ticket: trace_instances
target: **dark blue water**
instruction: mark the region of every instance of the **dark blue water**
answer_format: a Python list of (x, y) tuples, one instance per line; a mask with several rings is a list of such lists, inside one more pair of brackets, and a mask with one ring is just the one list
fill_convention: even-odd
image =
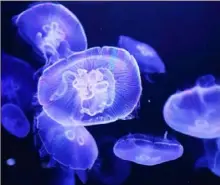
[[(120, 121), (110, 124), (88, 128), (96, 139), (106, 136), (111, 136), (118, 138), (126, 134), (135, 132), (148, 133), (160, 136), (167, 130), (179, 141), (184, 145), (184, 155), (178, 160), (152, 167), (148, 167), (132, 164), (132, 169), (131, 174), (124, 185), (213, 185), (220, 184), (219, 177), (215, 176), (207, 169), (202, 169), (195, 172), (194, 165), (195, 161), (203, 152), (203, 146), (201, 140), (185, 136), (171, 130), (165, 123), (162, 116), (162, 108), (167, 98), (178, 89), (184, 89), (193, 86), (195, 81), (199, 76), (210, 73), (220, 77), (220, 2), (94, 2), (62, 2), (62, 4), (75, 13), (83, 25), (87, 35), (89, 47), (108, 45), (116, 47), (119, 35), (127, 35), (143, 42), (147, 43), (156, 49), (165, 63), (167, 70), (166, 74), (153, 77), (157, 83), (151, 84), (144, 81), (143, 84), (144, 91), (141, 101), (141, 108), (139, 114), (139, 119), (124, 122)], [(2, 185), (58, 185), (52, 183), (51, 179), (55, 176), (56, 170), (52, 169), (41, 169), (41, 161), (33, 144), (33, 137), (31, 133), (26, 139), (18, 139), (10, 135), (2, 128), (2, 157), (1, 161), (2, 167)], [(28, 2), (2, 2), (1, 13), (2, 22), (1, 29), (2, 49), (7, 53), (27, 61), (36, 69), (40, 67), (39, 59), (33, 51), (31, 47), (20, 38), (15, 27), (12, 24), (11, 17), (25, 10), (30, 3)], [(4, 162), (11, 157), (16, 158), (16, 165), (13, 167), (8, 167)], [(33, 115), (31, 111), (27, 111), (26, 114), (30, 122), (33, 123)], [(98, 185), (98, 183), (88, 181), (87, 185)], [(76, 181), (77, 185), (82, 182)], [(152, 102), (148, 103), (149, 98)]]

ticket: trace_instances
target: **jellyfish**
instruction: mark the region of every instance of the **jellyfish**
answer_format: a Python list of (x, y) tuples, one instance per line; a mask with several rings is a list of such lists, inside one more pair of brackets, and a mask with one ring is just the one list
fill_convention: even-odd
[(28, 120), (22, 110), (16, 105), (9, 103), (3, 105), (1, 111), (1, 119), (3, 127), (11, 134), (19, 138), (23, 138), (25, 137), (29, 134), (30, 130), (30, 124)]
[(105, 136), (107, 137), (100, 138), (97, 143), (99, 147), (99, 156), (94, 165), (92, 169), (88, 172), (89, 174), (89, 179), (95, 180), (94, 184), (98, 182), (105, 185), (120, 185), (124, 183), (127, 179), (129, 176), (131, 172), (131, 164), (129, 161), (125, 161), (118, 158), (114, 155), (113, 150), (113, 146), (116, 141), (115, 137), (111, 137)]
[(40, 54), (44, 57), (47, 63), (51, 63), (56, 62), (60, 58), (64, 57), (73, 51), (74, 52), (82, 51), (87, 49), (87, 39), (83, 27), (77, 17), (69, 10), (64, 6), (58, 3), (46, 2), (39, 3), (35, 3), (19, 14), (13, 17), (13, 23), (18, 29), (20, 36), (27, 42)]
[(177, 141), (172, 139), (168, 139), (167, 137), (167, 133), (166, 131), (163, 138), (150, 136), (148, 135), (136, 133), (137, 134), (129, 134), (119, 139), (115, 144), (113, 150), (115, 155), (120, 158), (124, 160), (131, 161), (137, 164), (149, 166), (157, 165), (163, 163), (170, 161), (175, 160), (181, 157), (183, 153), (184, 150), (182, 145)]
[[(163, 113), (164, 118), (168, 126), (177, 131), (184, 134), (195, 137), (199, 138), (208, 139), (216, 138), (220, 137), (220, 113), (219, 115), (220, 109), (220, 85), (214, 83), (208, 76), (198, 79), (196, 85), (192, 88), (179, 92), (170, 96), (164, 106)], [(207, 85), (207, 83), (212, 85)]]
[(130, 37), (121, 35), (119, 38), (118, 45), (118, 46), (127, 50), (130, 54), (134, 56), (137, 61), (139, 67), (141, 72), (149, 82), (154, 82), (149, 78), (149, 74), (158, 73), (165, 73), (166, 71), (165, 66), (162, 60), (156, 51), (150, 46), (149, 45), (136, 40)]
[(91, 134), (87, 131), (84, 127), (80, 126), (77, 127), (69, 126), (64, 127), (63, 125), (59, 124), (53, 120), (49, 117), (48, 117), (46, 113), (42, 111), (35, 119), (36, 128), (37, 126), (38, 135), (42, 143), (42, 146), (40, 150), (40, 156), (45, 156), (46, 154), (50, 155), (53, 160), (65, 167), (76, 170), (82, 170), (91, 169), (98, 155), (98, 149), (95, 141)]
[(218, 143), (220, 139), (219, 137), (218, 139), (214, 139), (204, 140), (204, 147), (205, 151), (204, 156), (201, 157), (196, 161), (195, 166), (196, 169), (201, 168), (209, 168), (212, 173), (220, 177), (220, 148), (218, 147)]
[(17, 105), (23, 109), (24, 110), (29, 110), (32, 102), (32, 98), (34, 94), (36, 91), (36, 83), (33, 79), (34, 70), (32, 68), (29, 64), (15, 57), (13, 57), (4, 53), (2, 53), (1, 64), (2, 64), (1, 85), (1, 94), (2, 104), (8, 103), (12, 103)]
[(9, 166), (13, 166), (17, 163), (16, 162), (14, 158), (9, 158), (8, 160), (7, 158), (6, 164)]
[(142, 90), (140, 75), (139, 69), (134, 59), (126, 50), (114, 47), (105, 46), (104, 48), (95, 47), (73, 55), (66, 59), (63, 59), (47, 68), (39, 79), (37, 95), (39, 103), (45, 112), (50, 118), (63, 125), (77, 125), (86, 126), (98, 124), (103, 124), (113, 122), (119, 119), (124, 119), (134, 112), (138, 106)]

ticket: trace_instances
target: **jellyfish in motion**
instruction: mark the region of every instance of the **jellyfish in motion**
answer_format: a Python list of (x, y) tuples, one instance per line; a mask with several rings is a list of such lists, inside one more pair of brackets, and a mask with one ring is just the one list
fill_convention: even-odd
[(130, 54), (134, 56), (137, 61), (139, 67), (141, 72), (145, 77), (148, 81), (152, 82), (149, 77), (149, 74), (158, 73), (165, 73), (166, 71), (165, 66), (162, 60), (156, 51), (150, 46), (149, 45), (136, 40), (130, 37), (121, 35), (119, 38), (118, 45), (118, 46), (127, 50)]
[(30, 108), (34, 92), (36, 92), (36, 83), (33, 79), (34, 70), (32, 68), (29, 64), (15, 57), (13, 57), (4, 53), (2, 53), (1, 64), (2, 64), (1, 85), (1, 92), (2, 104), (8, 103), (12, 103), (17, 105), (23, 109), (23, 110), (27, 110)]
[(204, 151), (204, 156), (201, 157), (196, 161), (195, 166), (196, 169), (201, 168), (209, 168), (210, 171), (217, 176), (219, 176), (220, 178), (220, 148), (218, 147), (218, 143), (220, 139), (218, 138), (219, 139), (204, 140), (204, 147), (205, 153)]
[(182, 156), (184, 150), (183, 147), (179, 142), (175, 140), (171, 140), (167, 138), (167, 134), (166, 132), (163, 138), (155, 137), (137, 133), (138, 134), (129, 134), (119, 139), (115, 144), (113, 149), (116, 156), (124, 160), (131, 161), (138, 164), (149, 166), (151, 166), (163, 163), (174, 160)]
[(11, 134), (19, 138), (23, 138), (27, 136), (29, 134), (30, 130), (30, 124), (28, 120), (22, 110), (17, 106), (13, 104), (6, 104), (2, 106), (1, 113), (1, 119), (3, 127)]
[(51, 156), (53, 160), (57, 161), (60, 164), (74, 170), (80, 170), (91, 169), (98, 155), (98, 149), (95, 141), (91, 134), (82, 126), (74, 127), (73, 126), (69, 127), (65, 127), (59, 124), (47, 116), (47, 114), (42, 111), (36, 118), (36, 126), (38, 131), (38, 135), (43, 145), (42, 146), (40, 151), (40, 155), (42, 156), (47, 154)]
[(197, 85), (190, 89), (185, 90), (172, 95), (168, 99), (164, 106), (163, 113), (164, 118), (167, 124), (172, 128), (177, 131), (190, 136), (207, 139), (216, 138), (220, 137), (220, 113), (219, 115), (220, 109), (220, 85), (214, 83), (213, 85), (203, 85), (211, 82), (209, 78), (203, 77), (203, 81), (206, 78), (206, 80), (202, 82), (200, 77), (197, 81)]
[(113, 122), (119, 119), (124, 119), (134, 112), (134, 111), (138, 106), (142, 90), (139, 69), (134, 59), (126, 50), (114, 47), (105, 46), (104, 48), (95, 47), (73, 55), (66, 59), (63, 59), (49, 67), (44, 71), (38, 82), (38, 101), (43, 108), (47, 115), (57, 122), (64, 125), (72, 125), (72, 124), (85, 126), (99, 124), (103, 124)]
[(94, 181), (96, 181), (95, 182), (91, 184), (95, 184), (98, 182), (105, 185), (119, 185), (124, 183), (129, 176), (131, 172), (131, 163), (127, 161), (122, 160), (115, 156), (113, 152), (113, 146), (116, 141), (116, 139), (112, 137), (103, 137), (105, 138), (100, 138), (97, 143), (99, 147), (99, 156), (94, 165), (92, 169), (88, 172), (89, 174), (89, 180)]
[[(13, 18), (13, 22), (16, 26), (21, 37), (27, 41), (38, 53), (43, 54), (43, 56), (46, 60), (46, 62), (55, 62), (59, 58), (65, 57), (68, 53), (72, 51), (76, 52), (81, 51), (87, 49), (87, 39), (83, 28), (80, 22), (76, 16), (69, 10), (64, 6), (60, 4), (56, 3), (46, 2), (36, 3), (32, 5), (27, 9), (14, 17)], [(53, 57), (54, 60), (50, 61)]]

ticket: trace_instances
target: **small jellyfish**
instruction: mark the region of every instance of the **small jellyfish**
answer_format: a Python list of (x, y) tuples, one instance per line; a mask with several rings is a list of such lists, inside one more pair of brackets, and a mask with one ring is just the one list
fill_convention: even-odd
[(16, 163), (15, 159), (11, 158), (9, 158), (8, 160), (7, 158), (6, 164), (9, 166), (14, 166)]
[(97, 145), (98, 143), (99, 149), (99, 156), (95, 163), (93, 167), (89, 172), (89, 180), (91, 179), (95, 181), (94, 184), (98, 182), (105, 185), (120, 185), (124, 183), (127, 179), (129, 176), (131, 172), (131, 163), (127, 161), (122, 160), (115, 156), (113, 152), (113, 146), (116, 141), (116, 139), (112, 137), (105, 137), (99, 139)]
[(184, 150), (183, 147), (179, 142), (175, 140), (171, 140), (167, 138), (167, 132), (166, 132), (163, 138), (148, 136), (144, 134), (129, 134), (119, 139), (115, 144), (113, 149), (116, 156), (124, 160), (131, 161), (138, 164), (149, 166), (151, 166), (159, 164), (178, 159), (182, 156)]
[(44, 71), (38, 82), (38, 90), (37, 94), (39, 103), (43, 108), (47, 115), (57, 122), (64, 125), (72, 125), (72, 124), (85, 126), (99, 124), (103, 124), (113, 122), (119, 119), (124, 119), (134, 112), (135, 109), (139, 106), (139, 102), (142, 91), (142, 88), (139, 69), (135, 60), (126, 50), (114, 47), (105, 46), (104, 48), (95, 47), (73, 55), (66, 59), (63, 59), (49, 67)]
[(27, 136), (30, 131), (30, 124), (28, 120), (22, 110), (17, 106), (13, 104), (5, 104), (2, 106), (1, 113), (1, 119), (3, 127), (11, 134), (19, 138), (23, 138)]
[(60, 164), (74, 170), (83, 170), (92, 168), (93, 165), (98, 155), (98, 149), (95, 141), (91, 134), (82, 126), (74, 127), (64, 127), (63, 125), (59, 124), (53, 120), (49, 117), (42, 111), (35, 119), (36, 123), (35, 123), (38, 130), (38, 135), (43, 145), (40, 152), (40, 155), (43, 156), (45, 151), (49, 155), (56, 161)]
[(205, 152), (204, 156), (203, 156), (196, 161), (195, 166), (196, 169), (201, 168), (209, 168), (212, 173), (220, 177), (220, 148), (218, 148), (218, 143), (220, 139), (213, 139), (211, 140), (204, 140), (204, 148)]
[[(199, 138), (208, 139), (220, 137), (220, 113), (219, 115), (220, 109), (220, 85), (213, 84), (213, 80), (206, 76), (198, 79), (196, 84), (193, 88), (178, 92), (178, 93), (171, 95), (167, 101), (164, 106), (163, 113), (164, 118), (166, 122), (170, 127), (179, 132), (187, 135)], [(207, 84), (212, 84), (212, 85), (207, 86)]]
[(118, 46), (125, 49), (133, 55), (137, 61), (139, 67), (141, 72), (145, 77), (147, 80), (151, 82), (151, 81), (148, 75), (154, 73), (165, 73), (166, 71), (165, 66), (162, 60), (155, 50), (150, 46), (149, 45), (136, 40), (130, 37), (121, 35), (123, 36), (121, 36), (119, 37)]
[(29, 64), (15, 57), (13, 57), (4, 53), (3, 53), (1, 57), (2, 72), (1, 77), (1, 92), (2, 104), (8, 103), (12, 103), (17, 105), (23, 109), (23, 110), (27, 110), (30, 108), (32, 100), (33, 95), (36, 91), (36, 83), (33, 79), (34, 70), (32, 68)]
[(20, 36), (25, 40), (39, 53), (43, 54), (43, 55), (47, 62), (50, 62), (50, 57), (59, 59), (57, 58), (63, 57), (67, 54), (72, 51), (76, 52), (81, 51), (87, 49), (87, 39), (83, 27), (77, 17), (69, 10), (64, 6), (58, 3), (46, 2), (39, 3), (35, 3), (27, 9), (19, 14), (13, 17), (13, 22), (18, 29)]

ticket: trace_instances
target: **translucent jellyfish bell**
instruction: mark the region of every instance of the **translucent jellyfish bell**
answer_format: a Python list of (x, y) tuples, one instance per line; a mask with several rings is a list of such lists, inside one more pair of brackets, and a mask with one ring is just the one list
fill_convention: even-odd
[(124, 160), (131, 161), (138, 164), (149, 166), (151, 166), (163, 163), (174, 160), (182, 156), (183, 152), (183, 147), (179, 142), (175, 140), (171, 140), (167, 139), (167, 133), (165, 133), (164, 138), (155, 137), (149, 136), (142, 134), (131, 134), (124, 136), (118, 140), (115, 144), (113, 149), (116, 156)]
[(120, 47), (125, 49), (131, 53), (135, 58), (136, 59), (141, 72), (146, 78), (146, 79), (150, 81), (148, 75), (154, 73), (165, 73), (166, 71), (165, 66), (162, 60), (154, 49), (150, 46), (149, 45), (136, 40), (130, 37), (121, 35), (119, 38), (118, 45)]
[(135, 110), (138, 105), (142, 90), (140, 75), (138, 67), (135, 60), (126, 50), (114, 47), (106, 46), (102, 48), (98, 47), (91, 48), (85, 51), (74, 54), (67, 59), (63, 59), (46, 69), (40, 78), (38, 84), (38, 100), (49, 117), (61, 124), (66, 125), (71, 125), (73, 124), (87, 126), (89, 125), (102, 124), (113, 122), (119, 119), (124, 119)]
[(58, 58), (63, 55), (70, 50), (76, 52), (81, 51), (87, 49), (87, 39), (83, 28), (80, 22), (76, 16), (69, 10), (64, 6), (60, 4), (56, 3), (46, 2), (41, 2), (33, 5), (13, 18), (13, 22), (17, 27), (20, 35), (24, 39), (29, 43), (36, 49), (42, 53), (47, 61), (48, 63), (48, 55), (54, 57), (56, 56)]
[(11, 134), (19, 138), (23, 138), (27, 136), (30, 131), (30, 124), (28, 120), (22, 110), (17, 106), (13, 104), (5, 104), (2, 106), (1, 113), (1, 121), (4, 128)]
[(13, 57), (4, 53), (2, 54), (1, 63), (2, 67), (1, 80), (1, 94), (2, 104), (9, 103), (13, 103), (26, 110), (30, 108), (33, 96), (33, 95), (36, 91), (36, 83), (33, 79), (34, 70), (32, 68), (29, 64), (15, 57)]
[(91, 134), (82, 126), (74, 127), (65, 127), (49, 118), (44, 112), (40, 112), (42, 113), (36, 118), (36, 125), (38, 130), (38, 134), (43, 144), (42, 150), (45, 149), (48, 154), (56, 161), (64, 166), (66, 166), (71, 169), (76, 169), (83, 170), (92, 168), (93, 165), (98, 155), (98, 149), (95, 141)]
[(100, 182), (101, 184), (108, 185), (119, 185), (124, 183), (127, 179), (131, 173), (131, 163), (127, 161), (122, 160), (115, 156), (113, 152), (113, 146), (116, 141), (116, 139), (112, 137), (103, 137), (105, 138), (101, 138), (98, 140), (99, 152), (99, 156), (95, 163), (93, 167), (89, 172), (89, 176), (90, 178), (96, 182)]
[(208, 139), (220, 137), (220, 113), (219, 115), (220, 109), (220, 85), (214, 84), (214, 85), (202, 87), (203, 82), (199, 79), (201, 81), (197, 81), (197, 85), (193, 88), (182, 91), (170, 96), (164, 106), (163, 113), (164, 118), (166, 122), (169, 126), (175, 130), (184, 134), (199, 138), (206, 138)]

